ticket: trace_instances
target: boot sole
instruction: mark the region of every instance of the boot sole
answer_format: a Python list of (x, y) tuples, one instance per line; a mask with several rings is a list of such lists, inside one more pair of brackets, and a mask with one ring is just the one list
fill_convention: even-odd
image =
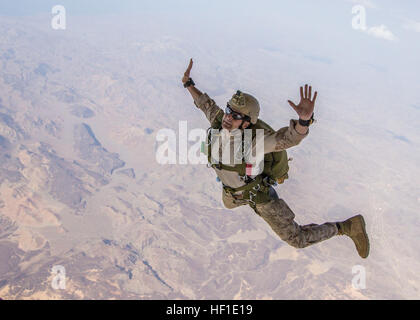
[(365, 255), (362, 255), (359, 253), (360, 256), (365, 259), (366, 258), (369, 256), (370, 249), (370, 245), (369, 238), (366, 231), (366, 224), (364, 219), (362, 215), (360, 215), (356, 216), (362, 218), (359, 220), (361, 225), (361, 229), (366, 240), (367, 244), (367, 251)]

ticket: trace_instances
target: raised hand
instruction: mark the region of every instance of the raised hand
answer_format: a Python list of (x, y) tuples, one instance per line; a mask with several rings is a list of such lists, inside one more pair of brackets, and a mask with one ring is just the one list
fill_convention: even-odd
[(182, 83), (184, 84), (188, 81), (190, 77), (190, 73), (193, 65), (193, 61), (191, 57), (189, 65), (187, 69), (184, 74), (183, 78), (182, 79)]
[(302, 86), (301, 88), (300, 86), (300, 95), (301, 99), (299, 104), (295, 105), (292, 101), (288, 100), (288, 102), (295, 111), (296, 111), (299, 116), (299, 118), (303, 120), (310, 120), (314, 111), (315, 102), (317, 97), (317, 93), (316, 91), (312, 100), (312, 88), (313, 87), (309, 86), (309, 92), (308, 89), (308, 85), (306, 84), (304, 90)]

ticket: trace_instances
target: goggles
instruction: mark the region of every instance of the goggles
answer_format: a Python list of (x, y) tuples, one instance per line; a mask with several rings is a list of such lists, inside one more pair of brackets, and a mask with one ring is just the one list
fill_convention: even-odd
[(250, 121), (250, 117), (246, 115), (243, 115), (233, 110), (232, 109), (228, 103), (227, 106), (225, 110), (225, 114), (228, 115), (232, 115), (232, 118), (236, 120), (242, 120), (251, 122)]

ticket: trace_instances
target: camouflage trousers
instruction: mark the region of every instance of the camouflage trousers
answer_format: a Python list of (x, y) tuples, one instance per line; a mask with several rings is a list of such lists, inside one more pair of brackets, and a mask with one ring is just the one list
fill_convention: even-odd
[[(338, 234), (337, 224), (328, 222), (320, 225), (312, 224), (301, 226), (294, 221), (295, 215), (284, 200), (279, 198), (275, 190), (271, 187), (270, 192), (271, 201), (265, 203), (257, 204), (254, 211), (265, 220), (279, 237), (290, 245), (297, 248), (303, 248), (328, 239)], [(230, 194), (223, 190), (223, 202), (226, 208), (230, 209), (249, 204), (246, 200), (240, 200), (236, 199)]]

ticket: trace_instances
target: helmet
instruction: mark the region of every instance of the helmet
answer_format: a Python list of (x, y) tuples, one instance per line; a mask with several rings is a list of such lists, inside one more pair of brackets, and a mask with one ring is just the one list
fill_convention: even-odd
[(250, 95), (242, 92), (238, 90), (231, 98), (228, 103), (230, 105), (231, 109), (235, 111), (246, 115), (250, 117), (252, 124), (256, 124), (259, 115), (260, 109), (259, 103), (257, 99)]

